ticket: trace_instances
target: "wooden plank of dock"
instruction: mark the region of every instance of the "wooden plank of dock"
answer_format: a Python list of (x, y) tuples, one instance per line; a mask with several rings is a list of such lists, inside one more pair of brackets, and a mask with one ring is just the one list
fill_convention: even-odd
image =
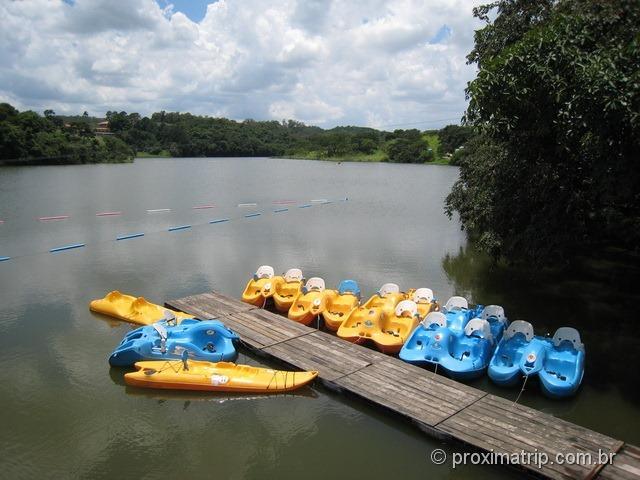
[[(478, 448), (489, 449), (499, 454), (512, 455), (523, 451), (537, 453), (551, 459), (558, 453), (569, 454), (588, 453), (596, 462), (600, 451), (616, 452), (621, 446), (619, 441), (538, 411), (494, 395), (488, 395), (441, 423), (438, 428), (449, 433), (454, 437)], [(570, 465), (554, 462), (547, 464), (545, 474), (552, 478), (574, 479), (579, 478), (590, 478), (595, 465), (585, 464)]]
[(625, 445), (617, 454), (614, 459), (613, 463), (604, 467), (597, 478), (599, 479), (612, 480), (637, 480), (640, 476), (640, 448), (632, 445)]
[(401, 414), (427, 430), (482, 398), (486, 393), (401, 361), (388, 356), (381, 361), (374, 363), (365, 368), (336, 380), (337, 385), (364, 399)]
[[(215, 292), (167, 301), (167, 307), (192, 314), (202, 319), (218, 318), (240, 335), (242, 343), (249, 349), (298, 369), (319, 371), (319, 380), (330, 388), (348, 393), (406, 418), (431, 435), (464, 443), (482, 451), (507, 455), (532, 454), (547, 455), (552, 461), (557, 453), (581, 455), (591, 455), (592, 461), (570, 465), (553, 462), (541, 465), (534, 462), (520, 467), (535, 475), (555, 479), (571, 479), (616, 478), (640, 480), (640, 450), (636, 447), (588, 429), (454, 381), (370, 349), (344, 341), (330, 334), (299, 324), (279, 315)], [(617, 453), (612, 464), (596, 464), (600, 451)]]

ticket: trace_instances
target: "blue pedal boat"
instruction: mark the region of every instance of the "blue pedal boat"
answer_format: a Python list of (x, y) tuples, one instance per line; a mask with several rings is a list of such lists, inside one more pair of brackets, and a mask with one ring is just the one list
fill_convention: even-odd
[(448, 300), (443, 308), (443, 313), (445, 314), (447, 321), (447, 327), (454, 333), (462, 333), (467, 323), (472, 319), (476, 317), (483, 311), (483, 305), (478, 305), (474, 308), (470, 308), (466, 298), (459, 296), (453, 296)]
[(585, 348), (581, 341), (578, 331), (570, 327), (561, 327), (555, 333), (547, 349), (542, 368), (539, 372), (540, 385), (544, 394), (552, 398), (563, 398), (575, 394), (581, 383), (584, 375)]
[(504, 331), (509, 324), (509, 322), (505, 314), (503, 307), (498, 305), (489, 305), (483, 308), (478, 318), (485, 320), (490, 324), (491, 333), (497, 346), (498, 343), (502, 338)]
[[(429, 314), (409, 338), (400, 352), (400, 358), (409, 363), (420, 365), (433, 364), (443, 369), (448, 376), (460, 380), (469, 380), (483, 375), (488, 367), (497, 343), (501, 339), (505, 327), (508, 323), (502, 307), (495, 305), (484, 307), (477, 318), (467, 319), (466, 316), (478, 312), (478, 308), (471, 310), (466, 306), (466, 300), (454, 297), (453, 301), (447, 302), (448, 310), (446, 314), (435, 312)], [(460, 331), (460, 325), (465, 325)]]
[(469, 308), (468, 302), (464, 297), (453, 296), (446, 303), (441, 312), (432, 312), (427, 315), (407, 339), (398, 356), (406, 362), (419, 365), (438, 363), (444, 352), (442, 345), (447, 345), (452, 335), (463, 333), (465, 327), (470, 320), (478, 315), (484, 309), (480, 305), (473, 309)]
[(181, 360), (185, 351), (190, 359), (214, 362), (234, 360), (237, 355), (234, 342), (239, 339), (238, 335), (218, 320), (207, 320), (185, 319), (178, 326), (171, 321), (162, 321), (136, 329), (126, 334), (120, 344), (109, 357), (109, 363), (113, 366), (130, 366), (139, 361), (148, 360)]
[[(528, 322), (521, 320), (516, 320), (509, 325), (504, 334), (490, 362), (488, 369), (488, 375), (496, 384), (504, 386), (512, 386), (518, 383), (524, 372), (525, 365), (528, 372), (533, 373), (539, 371), (542, 366), (540, 359), (535, 355), (534, 351), (539, 351), (541, 345), (532, 344), (534, 341), (534, 335), (533, 326)], [(534, 354), (528, 358), (528, 362), (526, 357), (530, 354)]]
[(488, 370), (488, 375), (494, 383), (504, 386), (513, 386), (523, 377), (539, 376), (542, 393), (551, 398), (562, 398), (575, 394), (583, 379), (585, 350), (577, 330), (569, 327), (560, 327), (551, 339), (546, 337), (534, 336), (532, 324), (520, 320), (514, 322), (508, 327), (491, 360)]
[(496, 345), (496, 341), (492, 333), (491, 325), (486, 319), (476, 318), (471, 320), (466, 324), (463, 334), (452, 335), (446, 353), (440, 357), (440, 365), (450, 377), (459, 380), (468, 380), (482, 376), (487, 369)]
[(416, 365), (425, 366), (431, 364), (438, 364), (443, 356), (448, 353), (448, 347), (453, 335), (447, 324), (447, 318), (445, 314), (441, 312), (431, 312), (422, 320), (416, 329), (412, 332), (399, 352), (399, 358), (404, 361)]

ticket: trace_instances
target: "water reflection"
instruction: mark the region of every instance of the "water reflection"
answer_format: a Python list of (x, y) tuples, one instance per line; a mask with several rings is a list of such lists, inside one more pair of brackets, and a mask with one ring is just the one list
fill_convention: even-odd
[(541, 270), (533, 271), (494, 265), (489, 258), (467, 245), (454, 255), (446, 254), (442, 261), (442, 267), (458, 292), (484, 304), (496, 303), (504, 306), (510, 320), (523, 319), (533, 323), (537, 335), (552, 334), (560, 326), (574, 326), (579, 330), (587, 351), (584, 383), (599, 389), (619, 389), (624, 396), (634, 401), (640, 400), (640, 391), (636, 388), (640, 379), (640, 370), (628, 366), (640, 364), (640, 339), (635, 312), (640, 301), (638, 258), (631, 252), (605, 251), (596, 259), (582, 258), (567, 271)]

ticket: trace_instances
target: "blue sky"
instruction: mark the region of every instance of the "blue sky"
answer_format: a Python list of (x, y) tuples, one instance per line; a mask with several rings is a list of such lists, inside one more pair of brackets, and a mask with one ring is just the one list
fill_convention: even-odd
[(199, 22), (204, 18), (208, 3), (215, 3), (210, 0), (156, 0), (160, 7), (164, 8), (171, 4), (173, 7), (174, 11), (178, 11), (183, 13), (191, 20), (195, 22)]
[(475, 68), (466, 64), (465, 56), (472, 49), (474, 29), (480, 25), (472, 16), (472, 7), (482, 0), (221, 0), (211, 3), (201, 0), (32, 0), (0, 3), (0, 99), (21, 108), (39, 111), (50, 108), (61, 114), (87, 111), (100, 117), (108, 110), (123, 110), (147, 115), (158, 110), (178, 111), (237, 119), (277, 120), (294, 119), (321, 126), (352, 125), (434, 128), (459, 121), (466, 108), (465, 87), (475, 74)]

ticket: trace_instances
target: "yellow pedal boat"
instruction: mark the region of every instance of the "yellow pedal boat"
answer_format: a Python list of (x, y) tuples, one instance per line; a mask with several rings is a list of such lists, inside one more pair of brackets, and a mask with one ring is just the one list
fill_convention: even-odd
[(301, 290), (304, 284), (304, 280), (302, 272), (300, 269), (294, 268), (287, 271), (283, 277), (276, 277), (273, 298), (276, 310), (282, 313), (287, 313), (291, 307), (295, 298)]
[[(169, 320), (172, 315), (179, 324), (184, 318), (194, 318), (193, 316), (180, 312), (171, 310), (156, 304), (149, 302), (142, 297), (135, 297), (130, 295), (126, 295), (116, 290), (106, 294), (104, 298), (91, 301), (89, 306), (91, 311), (107, 315), (118, 319), (137, 324), (144, 325), (150, 325), (161, 320)], [(171, 315), (166, 315), (167, 311)]]
[(358, 284), (353, 280), (342, 280), (334, 294), (328, 297), (325, 311), (322, 314), (326, 327), (332, 331), (337, 331), (342, 324), (360, 304), (361, 293)]
[(393, 315), (385, 315), (379, 316), (377, 324), (372, 327), (371, 340), (381, 352), (389, 354), (395, 354), (399, 352), (409, 336), (418, 325), (421, 319), (418, 306), (413, 300), (403, 300), (397, 304)]
[(328, 298), (333, 296), (333, 292), (325, 289), (325, 283), (323, 279), (318, 277), (313, 277), (308, 280), (305, 285), (295, 299), (288, 313), (288, 318), (295, 321), (308, 326), (325, 310)]
[(268, 298), (272, 296), (275, 290), (274, 285), (274, 276), (275, 272), (272, 266), (264, 265), (259, 267), (253, 276), (248, 282), (242, 295), (242, 301), (263, 308)]
[(277, 393), (291, 391), (308, 384), (317, 377), (318, 371), (283, 371), (224, 362), (213, 363), (204, 361), (182, 360), (175, 361), (144, 361), (135, 363), (137, 371), (124, 374), (124, 378), (127, 385), (138, 387), (164, 389), (191, 390), (230, 392), (263, 393)]
[(382, 286), (378, 292), (374, 295), (363, 305), (354, 310), (338, 329), (337, 334), (339, 337), (354, 343), (363, 343), (371, 339), (372, 334), (379, 328), (384, 316), (393, 316), (396, 307), (398, 303), (406, 298), (406, 295), (400, 291), (397, 284), (387, 283)]
[(439, 304), (435, 301), (433, 291), (428, 288), (419, 288), (417, 289), (412, 289), (407, 293), (407, 297), (416, 303), (420, 319), (424, 319), (429, 313), (440, 310)]

